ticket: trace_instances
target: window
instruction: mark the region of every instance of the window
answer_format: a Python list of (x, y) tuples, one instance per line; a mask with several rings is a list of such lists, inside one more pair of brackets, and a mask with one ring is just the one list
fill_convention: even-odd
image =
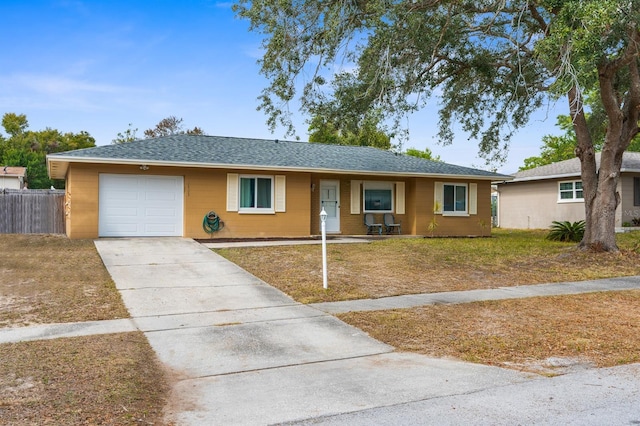
[(273, 212), (273, 177), (245, 176), (241, 176), (239, 184), (239, 212)]
[(464, 183), (451, 183), (435, 182), (434, 187), (434, 197), (433, 214), (441, 214), (445, 216), (462, 216), (477, 215), (478, 203), (478, 183), (474, 182)]
[(389, 182), (364, 182), (364, 212), (393, 212), (393, 183)]
[(559, 182), (559, 202), (569, 202), (578, 200), (581, 201), (585, 198), (583, 196), (582, 181), (568, 181), (566, 182)]
[(463, 214), (467, 213), (467, 186), (465, 185), (443, 184), (443, 204), (442, 208), (444, 213), (456, 213)]
[(640, 206), (640, 178), (638, 177), (634, 177), (633, 180), (633, 186), (634, 202), (634, 206)]

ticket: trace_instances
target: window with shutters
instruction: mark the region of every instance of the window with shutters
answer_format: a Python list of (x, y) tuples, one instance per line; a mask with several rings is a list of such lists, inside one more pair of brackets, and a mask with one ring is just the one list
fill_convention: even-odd
[(393, 201), (393, 182), (365, 182), (363, 186), (364, 210), (365, 213), (392, 213), (394, 208)]
[(269, 213), (274, 213), (274, 197), (274, 182), (273, 177), (267, 176), (240, 176), (239, 181), (239, 212), (251, 212), (256, 213), (260, 212)]
[(434, 202), (433, 213), (445, 216), (462, 216), (477, 215), (477, 205), (478, 201), (477, 197), (478, 189), (478, 184), (473, 182), (469, 183), (435, 182), (434, 189)]
[(444, 213), (463, 214), (467, 214), (467, 184), (447, 184), (446, 182), (443, 186), (443, 204), (442, 208)]

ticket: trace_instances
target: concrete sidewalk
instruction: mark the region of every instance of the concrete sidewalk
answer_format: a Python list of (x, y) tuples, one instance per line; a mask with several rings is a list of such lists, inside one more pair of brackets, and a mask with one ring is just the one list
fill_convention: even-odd
[(634, 276), (578, 282), (568, 282), (496, 288), (422, 294), (414, 294), (379, 298), (377, 299), (361, 299), (348, 301), (316, 303), (308, 305), (324, 312), (335, 314), (356, 311), (369, 311), (408, 308), (429, 305), (470, 303), (478, 301), (499, 300), (533, 297), (566, 295), (608, 291), (636, 290), (640, 288), (640, 277)]
[[(577, 282), (567, 282), (462, 291), (416, 294), (386, 297), (375, 299), (361, 299), (344, 301), (315, 303), (305, 305), (322, 312), (305, 311), (317, 316), (327, 313), (332, 315), (349, 312), (399, 309), (430, 305), (471, 303), (477, 301), (500, 300), (519, 298), (566, 295), (608, 291), (640, 290), (640, 277), (633, 276)], [(129, 318), (113, 320), (52, 324), (45, 324), (23, 327), (0, 329), (0, 344), (13, 342), (126, 332), (138, 330), (148, 331), (171, 328), (176, 320), (184, 327), (196, 327), (222, 323), (229, 320), (233, 322), (250, 322), (254, 319), (265, 318), (277, 319), (281, 316), (287, 317), (299, 315), (303, 311), (299, 309), (292, 315), (290, 309), (269, 307), (264, 309), (238, 310), (226, 311), (222, 314), (214, 312), (183, 314), (174, 317), (168, 312), (162, 315), (146, 317), (142, 311), (138, 312), (139, 316), (135, 321)], [(177, 298), (172, 307), (179, 313), (186, 309)], [(236, 296), (245, 297), (239, 291)], [(179, 265), (173, 270), (182, 270)]]
[[(143, 331), (162, 362), (179, 374), (165, 418), (179, 425), (226, 424), (270, 424), (292, 422), (343, 424), (416, 424), (452, 424), (462, 422), (473, 424), (511, 424), (539, 418), (551, 423), (570, 415), (573, 409), (581, 409), (582, 418), (597, 423), (609, 423), (613, 415), (602, 408), (603, 404), (615, 411), (615, 419), (630, 422), (640, 420), (637, 407), (640, 384), (637, 365), (611, 371), (596, 370), (597, 388), (592, 385), (593, 378), (576, 373), (552, 379), (499, 368), (396, 352), (390, 347), (314, 307), (302, 305), (192, 240), (175, 238), (98, 240), (96, 246), (123, 297), (135, 325)], [(564, 386), (580, 404), (551, 404), (547, 398), (564, 395)], [(526, 399), (531, 390), (541, 397), (533, 401)], [(494, 404), (487, 412), (484, 402)], [(500, 403), (506, 397), (510, 408)]]

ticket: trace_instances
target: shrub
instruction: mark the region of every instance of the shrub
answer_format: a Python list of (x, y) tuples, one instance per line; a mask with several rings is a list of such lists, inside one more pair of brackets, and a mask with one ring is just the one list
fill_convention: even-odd
[(553, 221), (550, 232), (548, 233), (546, 238), (553, 241), (574, 242), (580, 242), (583, 238), (585, 227), (585, 221), (580, 221), (575, 222), (563, 221)]
[(640, 217), (635, 217), (637, 218), (633, 218), (632, 221), (633, 226), (640, 226)]

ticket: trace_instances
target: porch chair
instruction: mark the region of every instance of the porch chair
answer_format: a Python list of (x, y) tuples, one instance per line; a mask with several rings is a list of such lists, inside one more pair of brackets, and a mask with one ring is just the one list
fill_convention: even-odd
[(377, 231), (378, 235), (382, 235), (382, 229), (383, 225), (380, 223), (375, 223), (374, 219), (374, 215), (371, 213), (366, 213), (364, 216), (364, 223), (366, 227), (367, 225), (367, 235), (373, 235), (377, 227)]
[(401, 233), (401, 222), (396, 223), (394, 215), (391, 213), (385, 213), (383, 217), (384, 225), (386, 229), (386, 233), (389, 234), (393, 233), (394, 229), (397, 229), (397, 232), (399, 236)]

